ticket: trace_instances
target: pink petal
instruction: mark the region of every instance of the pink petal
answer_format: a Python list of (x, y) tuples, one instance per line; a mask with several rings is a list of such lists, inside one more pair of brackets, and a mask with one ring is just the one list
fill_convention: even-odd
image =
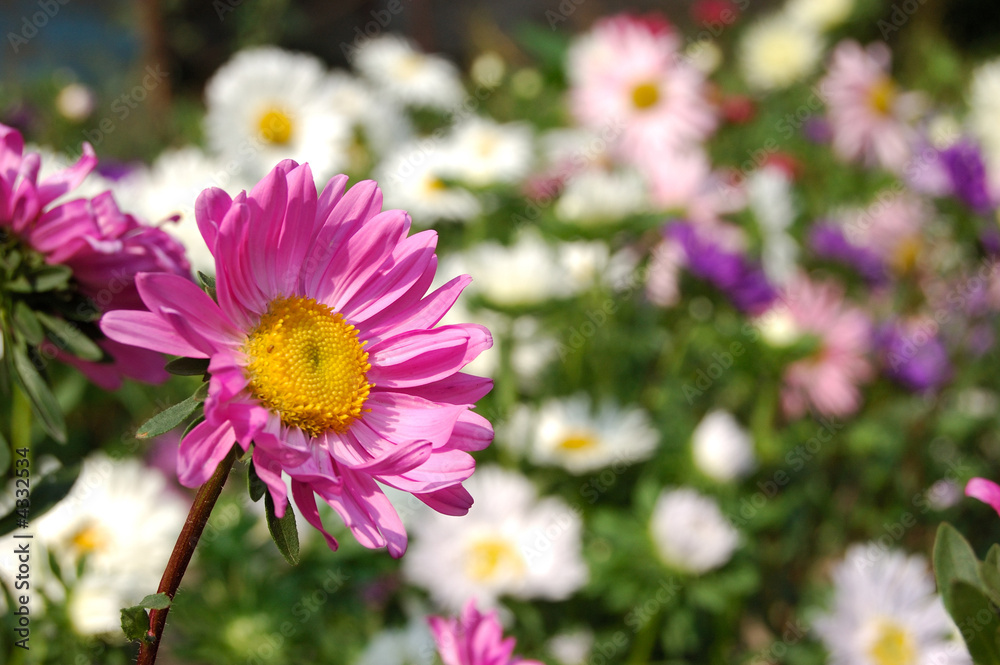
[(382, 271), (395, 246), (407, 234), (409, 227), (408, 215), (400, 211), (390, 211), (377, 214), (366, 222), (361, 231), (346, 239), (329, 261), (319, 279), (319, 290), (315, 292), (317, 298), (340, 312), (355, 293), (371, 278)]
[(266, 296), (277, 295), (278, 286), (274, 268), (275, 262), (275, 250), (284, 221), (289, 192), (286, 175), (292, 163), (286, 160), (270, 171), (264, 179), (257, 183), (249, 194), (247, 200), (250, 216), (243, 256), (248, 260), (248, 269)]
[(255, 448), (252, 457), (255, 471), (258, 477), (266, 485), (274, 503), (276, 517), (283, 517), (288, 504), (287, 493), (287, 488), (281, 476), (282, 467), (278, 461), (259, 448)]
[(198, 196), (195, 206), (195, 216), (200, 232), (210, 250), (215, 254), (215, 243), (222, 221), (232, 206), (232, 198), (223, 189), (213, 187), (205, 190)]
[(321, 518), (319, 514), (313, 490), (306, 484), (293, 479), (292, 484), (292, 492), (293, 498), (300, 512), (309, 524), (321, 532), (331, 550), (335, 552), (338, 548), (338, 544), (335, 538), (326, 531), (323, 527)]
[(484, 396), (489, 393), (493, 386), (493, 379), (458, 372), (443, 379), (400, 391), (420, 397), (433, 402), (443, 402), (453, 404), (473, 405)]
[(227, 423), (212, 425), (207, 422), (202, 422), (191, 430), (181, 442), (178, 457), (178, 479), (182, 485), (193, 488), (198, 487), (206, 482), (212, 475), (218, 465), (230, 451), (235, 441), (232, 427)]
[(464, 325), (445, 326), (429, 330), (413, 330), (378, 343), (369, 348), (369, 361), (373, 367), (368, 374), (369, 381), (382, 388), (405, 388), (440, 380), (454, 374), (486, 349), (492, 345), (492, 337), (485, 327), (469, 324)]
[(348, 320), (358, 322), (365, 321), (391, 307), (392, 311), (398, 312), (416, 305), (425, 294), (433, 281), (437, 265), (435, 250), (437, 235), (433, 232), (423, 232), (404, 239), (397, 248), (405, 247), (406, 251), (399, 257), (394, 256), (394, 263), (388, 271), (369, 281), (367, 285), (358, 291), (340, 310)]
[(404, 443), (414, 440), (429, 440), (436, 446), (446, 444), (460, 415), (468, 409), (463, 405), (443, 405), (430, 402), (421, 398), (400, 393), (372, 391), (365, 406), (372, 410), (363, 416), (363, 421), (374, 431), (391, 442)]
[(453, 279), (422, 299), (418, 304), (403, 312), (386, 312), (373, 318), (366, 322), (367, 338), (371, 345), (379, 340), (387, 338), (400, 331), (419, 329), (427, 329), (435, 326), (454, 304), (458, 297), (472, 279), (467, 274)]
[(977, 499), (989, 505), (1000, 514), (1000, 485), (992, 481), (982, 478), (975, 477), (969, 480), (965, 489), (965, 494), (970, 497)]
[(284, 223), (274, 251), (275, 259), (274, 268), (280, 292), (290, 294), (296, 290), (302, 265), (317, 230), (316, 216), (317, 202), (316, 187), (308, 164), (304, 164), (290, 171), (287, 177), (288, 197), (287, 207), (284, 213)]
[(220, 225), (216, 241), (215, 251), (217, 270), (216, 277), (217, 295), (220, 308), (242, 329), (251, 323), (250, 319), (263, 313), (266, 309), (267, 299), (257, 283), (244, 255), (247, 228), (250, 222), (250, 212), (245, 200), (245, 194), (241, 193), (234, 199), (233, 204)]
[(179, 276), (167, 273), (140, 273), (136, 278), (136, 285), (143, 301), (151, 311), (173, 310), (179, 314), (201, 338), (210, 342), (214, 348), (232, 347), (241, 336), (235, 326), (223, 312), (211, 297), (189, 280)]
[(57, 198), (71, 191), (81, 184), (88, 174), (94, 169), (98, 161), (95, 153), (90, 144), (85, 142), (82, 147), (82, 153), (78, 161), (72, 166), (56, 173), (41, 182), (37, 190), (40, 203), (43, 207), (47, 205)]
[(454, 485), (424, 494), (415, 494), (414, 496), (431, 508), (442, 514), (452, 516), (465, 516), (473, 504), (473, 496), (461, 485)]
[(176, 332), (172, 326), (155, 314), (143, 311), (116, 310), (103, 314), (99, 324), (102, 332), (110, 338), (124, 344), (180, 356), (196, 358), (207, 358), (208, 354), (199, 350)]

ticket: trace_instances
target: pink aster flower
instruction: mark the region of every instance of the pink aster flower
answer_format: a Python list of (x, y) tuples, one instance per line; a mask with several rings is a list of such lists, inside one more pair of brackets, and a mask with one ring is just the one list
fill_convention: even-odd
[(716, 112), (706, 97), (704, 75), (682, 57), (680, 38), (670, 25), (656, 16), (638, 17), (626, 13), (600, 20), (590, 32), (582, 36), (571, 46), (568, 56), (568, 75), (571, 83), (570, 102), (572, 111), (580, 123), (615, 138), (623, 157), (633, 162), (649, 151), (655, 153), (677, 146), (701, 141), (716, 128)]
[(428, 231), (409, 236), (410, 217), (399, 209), (381, 212), (382, 194), (373, 181), (365, 181), (344, 192), (347, 176), (333, 177), (318, 198), (310, 167), (285, 160), (249, 192), (232, 197), (214, 187), (200, 194), (195, 207), (197, 223), (216, 260), (216, 301), (188, 281), (172, 275), (144, 273), (138, 277), (139, 292), (150, 312), (111, 312), (101, 322), (106, 335), (119, 341), (185, 357), (209, 359), (210, 384), (204, 419), (181, 440), (178, 462), (179, 482), (192, 488), (205, 482), (236, 442), (246, 451), (253, 441), (253, 467), (269, 489), (280, 517), (289, 501), (281, 472), (290, 476), (292, 498), (307, 521), (322, 532), (333, 550), (338, 543), (323, 527), (315, 499), (316, 493), (340, 515), (360, 543), (369, 548), (386, 547), (394, 558), (402, 555), (408, 542), (404, 526), (378, 483), (411, 493), (434, 509), (453, 516), (466, 513), (473, 499), (460, 484), (472, 474), (474, 461), (467, 451), (483, 449), (493, 438), (490, 423), (469, 409), (491, 389), (491, 381), (458, 371), (493, 343), (485, 327), (469, 324), (436, 326), (471, 279), (463, 274), (425, 296), (436, 272), (436, 232)]
[(844, 304), (842, 288), (833, 283), (813, 283), (802, 274), (790, 280), (783, 297), (784, 304), (777, 307), (787, 307), (787, 320), (797, 332), (812, 335), (818, 340), (818, 348), (807, 357), (794, 362), (785, 369), (781, 399), (785, 413), (792, 417), (800, 417), (810, 405), (823, 415), (840, 416), (851, 414), (860, 407), (861, 397), (858, 385), (872, 378), (873, 370), (866, 354), (870, 351), (872, 340), (870, 322), (862, 310)]
[[(71, 271), (75, 288), (91, 302), (78, 306), (77, 318), (82, 321), (101, 312), (117, 309), (137, 309), (143, 307), (135, 285), (135, 274), (140, 271), (163, 271), (188, 276), (189, 268), (182, 246), (160, 229), (143, 225), (132, 216), (120, 211), (109, 191), (92, 198), (66, 199), (96, 166), (97, 160), (91, 145), (84, 143), (82, 155), (76, 164), (39, 181), (41, 159), (38, 153), (25, 153), (21, 133), (0, 124), (0, 238), (14, 235), (25, 250), (42, 256), (46, 264), (67, 266)], [(110, 340), (98, 340), (111, 362), (87, 362), (69, 354), (49, 342), (42, 343), (41, 349), (44, 354), (75, 365), (97, 384), (109, 389), (118, 388), (123, 375), (152, 383), (168, 378), (161, 354), (124, 346)]]
[(842, 158), (848, 160), (862, 160), (868, 164), (877, 164), (894, 172), (900, 172), (909, 160), (916, 135), (908, 123), (919, 111), (920, 101), (914, 93), (900, 93), (889, 74), (891, 54), (885, 43), (874, 43), (863, 49), (857, 42), (847, 40), (840, 43), (832, 55), (827, 75), (820, 83), (820, 89), (827, 105), (834, 151)]
[(458, 618), (429, 617), (428, 621), (444, 665), (543, 665), (540, 661), (521, 659), (512, 655), (516, 643), (514, 638), (503, 638), (503, 631), (496, 609), (484, 615), (478, 611), (474, 600), (469, 600)]
[(966, 485), (965, 492), (966, 496), (979, 500), (989, 505), (1000, 514), (1000, 485), (987, 479), (981, 478), (971, 478)]

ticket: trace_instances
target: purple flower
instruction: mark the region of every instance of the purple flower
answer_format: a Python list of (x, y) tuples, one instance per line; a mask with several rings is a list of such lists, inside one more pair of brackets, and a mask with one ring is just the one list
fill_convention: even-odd
[(988, 189), (985, 166), (979, 148), (970, 140), (961, 140), (950, 147), (939, 152), (939, 161), (947, 176), (954, 195), (978, 214), (988, 214), (994, 207)]
[(812, 228), (809, 238), (809, 246), (819, 257), (847, 265), (852, 268), (871, 285), (878, 285), (884, 283), (887, 277), (884, 264), (877, 254), (871, 250), (863, 247), (859, 247), (849, 242), (840, 228), (830, 223), (818, 223)]
[(681, 246), (686, 256), (688, 269), (694, 275), (710, 283), (722, 291), (737, 309), (748, 314), (757, 315), (768, 309), (776, 297), (776, 293), (759, 265), (752, 263), (742, 255), (725, 249), (710, 240), (699, 235), (694, 226), (685, 222), (676, 222), (667, 227), (665, 234)]
[(884, 373), (893, 380), (916, 392), (935, 391), (951, 378), (951, 368), (946, 349), (937, 334), (936, 326), (932, 323), (903, 322), (897, 321), (885, 324), (876, 332), (876, 344), (882, 356)]

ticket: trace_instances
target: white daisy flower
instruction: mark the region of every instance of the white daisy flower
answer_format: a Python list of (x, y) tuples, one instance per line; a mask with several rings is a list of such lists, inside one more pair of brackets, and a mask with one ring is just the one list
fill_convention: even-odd
[(393, 99), (374, 90), (369, 83), (345, 72), (335, 71), (329, 75), (328, 80), (332, 90), (331, 96), (335, 99), (337, 111), (344, 116), (353, 128), (360, 133), (367, 144), (375, 153), (382, 155), (396, 147), (412, 140), (414, 131), (409, 117), (401, 105)]
[(797, 214), (789, 178), (780, 168), (765, 167), (757, 170), (746, 181), (749, 205), (757, 220), (763, 236), (762, 261), (765, 272), (772, 282), (783, 285), (796, 272), (799, 246), (788, 231)]
[(549, 639), (547, 643), (547, 649), (560, 665), (584, 665), (594, 645), (595, 639), (593, 632), (585, 628), (580, 628), (572, 631), (558, 634)]
[(791, 0), (785, 5), (785, 10), (791, 17), (817, 31), (827, 30), (841, 24), (848, 19), (854, 8), (855, 0)]
[(768, 90), (785, 88), (802, 79), (814, 70), (823, 52), (823, 40), (815, 30), (782, 12), (759, 20), (748, 27), (742, 36), (738, 60), (742, 66), (744, 77), (750, 87), (760, 90)]
[(244, 180), (253, 181), (261, 178), (283, 159), (293, 159), (300, 163), (308, 162), (317, 180), (324, 180), (342, 170), (347, 163), (347, 149), (350, 136), (347, 120), (337, 109), (336, 86), (330, 84), (323, 62), (313, 56), (289, 52), (273, 47), (260, 47), (239, 52), (216, 72), (206, 85), (205, 94), (206, 102), (205, 131), (207, 142), (224, 162), (234, 161), (242, 167)]
[(465, 484), (476, 500), (468, 514), (460, 520), (437, 513), (427, 514), (425, 519), (414, 520), (412, 545), (403, 560), (403, 576), (411, 583), (426, 588), (437, 603), (450, 611), (457, 612), (470, 597), (477, 598), (480, 608), (494, 607), (501, 596), (507, 595), (524, 599), (564, 600), (587, 582), (588, 571), (581, 555), (581, 520), (579, 514), (558, 498), (537, 498), (536, 489), (527, 478), (515, 472), (487, 466), (479, 469)]
[(601, 168), (588, 168), (573, 175), (567, 180), (555, 208), (555, 215), (565, 221), (577, 223), (581, 226), (591, 227), (614, 222), (643, 211), (647, 205), (647, 194), (645, 182), (639, 173), (630, 169), (621, 169), (609, 170)]
[(452, 163), (452, 172), (457, 179), (473, 187), (481, 187), (499, 183), (516, 183), (527, 174), (532, 162), (532, 135), (529, 127), (518, 123), (499, 124), (492, 120), (477, 116), (471, 116), (454, 127), (445, 147), (447, 158)]
[(613, 287), (628, 283), (639, 259), (631, 250), (625, 249), (612, 254), (607, 244), (602, 241), (575, 241), (559, 243), (556, 247), (557, 260), (563, 266), (570, 281), (569, 288), (572, 293), (579, 293), (599, 284)]
[(594, 410), (589, 398), (581, 393), (568, 398), (549, 399), (536, 410), (523, 405), (513, 414), (507, 436), (503, 439), (509, 446), (522, 450), (533, 463), (540, 465), (558, 466), (578, 475), (613, 465), (624, 466), (649, 458), (657, 446), (660, 437), (646, 412), (638, 408), (620, 408), (606, 401)]
[(653, 539), (661, 559), (667, 564), (693, 574), (701, 574), (721, 566), (728, 562), (739, 543), (739, 534), (722, 513), (716, 501), (689, 488), (663, 490), (658, 498), (653, 511), (650, 526)]
[(749, 434), (730, 413), (722, 410), (715, 410), (705, 415), (694, 431), (692, 437), (692, 446), (694, 462), (698, 469), (711, 478), (720, 482), (728, 482), (745, 476), (753, 470), (756, 464), (753, 441)]
[(996, 120), (1000, 115), (1000, 58), (984, 63), (974, 70), (968, 95), (969, 112), (968, 119), (972, 131), (981, 143), (989, 168), (992, 183), (995, 187), (1000, 186), (1000, 124)]
[[(36, 543), (54, 557), (69, 585), (68, 612), (75, 629), (84, 636), (120, 632), (120, 610), (137, 602), (156, 589), (177, 536), (185, 521), (189, 502), (170, 492), (163, 475), (132, 459), (116, 461), (99, 454), (86, 460), (81, 474), (66, 498), (32, 524)], [(45, 555), (35, 556), (35, 561), (45, 561)]]
[(507, 246), (491, 241), (480, 243), (454, 259), (458, 266), (475, 266), (476, 279), (466, 291), (483, 296), (492, 304), (502, 306), (520, 306), (537, 305), (552, 299), (568, 297), (575, 292), (570, 273), (558, 259), (555, 249), (546, 243), (538, 232), (532, 229), (526, 229), (518, 234), (513, 245)]
[(474, 194), (465, 188), (445, 182), (456, 178), (455, 165), (448, 157), (442, 145), (432, 139), (425, 139), (404, 145), (384, 160), (375, 170), (377, 180), (381, 186), (386, 207), (407, 210), (417, 225), (426, 227), (439, 220), (468, 222), (481, 213), (481, 204)]
[(163, 225), (163, 229), (182, 243), (193, 269), (214, 275), (215, 267), (214, 258), (198, 228), (194, 208), (197, 198), (205, 188), (218, 187), (233, 191), (252, 186), (235, 173), (230, 172), (224, 164), (210, 157), (197, 147), (187, 146), (179, 149), (169, 149), (160, 154), (150, 168), (139, 170), (123, 178), (115, 187), (115, 194), (122, 209), (155, 223), (173, 216), (179, 217), (178, 222)]
[(457, 68), (449, 61), (439, 56), (422, 53), (409, 41), (397, 35), (388, 34), (367, 41), (353, 53), (353, 64), (358, 71), (384, 93), (404, 105), (431, 108), (442, 110), (457, 109), (465, 94)]
[(814, 628), (829, 652), (833, 665), (964, 665), (972, 662), (965, 646), (955, 635), (956, 629), (935, 590), (935, 582), (924, 557), (886, 549), (873, 543), (866, 545), (854, 545), (849, 548), (844, 559), (833, 572), (834, 598), (831, 610), (814, 621)]

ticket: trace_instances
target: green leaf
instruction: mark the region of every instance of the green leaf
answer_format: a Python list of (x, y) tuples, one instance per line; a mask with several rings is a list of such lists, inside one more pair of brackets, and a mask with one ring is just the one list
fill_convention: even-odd
[(1000, 606), (1000, 545), (994, 544), (990, 549), (985, 560), (978, 566), (979, 576), (983, 584), (983, 590), (994, 603)]
[(121, 626), (126, 638), (130, 641), (147, 641), (150, 627), (149, 616), (146, 610), (139, 606), (134, 606), (121, 609)]
[(948, 523), (944, 521), (938, 529), (933, 552), (933, 565), (938, 587), (941, 591), (944, 604), (953, 617), (955, 616), (953, 601), (950, 594), (955, 582), (962, 581), (976, 588), (981, 585), (978, 573), (980, 564), (972, 548), (960, 533)]
[(42, 342), (44, 338), (44, 332), (39, 321), (39, 318), (26, 303), (22, 301), (18, 301), (14, 307), (13, 318), (14, 323), (17, 328), (22, 334), (28, 343), (36, 346)]
[(13, 348), (12, 352), (15, 372), (32, 406), (32, 410), (39, 419), (46, 432), (60, 443), (66, 443), (65, 424), (63, 415), (57, 401), (45, 381), (26, 354), (24, 349)]
[(248, 467), (248, 491), (251, 499), (255, 502), (259, 501), (267, 492), (267, 486), (259, 477), (256, 472), (252, 460)]
[(142, 440), (158, 436), (167, 432), (180, 424), (195, 412), (203, 401), (195, 394), (179, 403), (172, 406), (154, 416), (141, 425), (136, 432), (135, 438)]
[(2, 432), (0, 432), (0, 476), (4, 476), (10, 465), (12, 457), (11, 452), (11, 445), (4, 436)]
[(201, 287), (214, 301), (216, 298), (216, 280), (214, 276), (206, 274), (198, 270), (197, 275)]
[(266, 492), (265, 498), (266, 521), (273, 540), (286, 561), (293, 566), (299, 562), (299, 543), (294, 514), (290, 504), (286, 504), (286, 509), (283, 517), (279, 518), (275, 515), (275, 507), (270, 492)]
[(47, 315), (41, 312), (37, 313), (38, 318), (49, 332), (53, 342), (58, 347), (65, 350), (83, 360), (96, 362), (102, 359), (104, 355), (103, 350), (74, 324), (63, 319)]
[[(74, 464), (60, 469), (50, 474), (44, 476), (36, 482), (33, 478), (30, 497), (31, 501), (30, 519), (34, 520), (39, 518), (53, 506), (67, 496), (82, 470), (79, 464)], [(0, 535), (6, 534), (16, 529), (19, 517), (13, 508), (11, 512), (0, 518)]]
[(150, 594), (144, 597), (136, 606), (139, 607), (148, 609), (161, 610), (168, 608), (171, 604), (171, 600), (167, 593)]
[(1000, 630), (1000, 617), (995, 613), (989, 600), (978, 588), (964, 581), (958, 580), (951, 585), (949, 595), (952, 599), (953, 607), (951, 614), (965, 641), (973, 661), (978, 665), (1000, 665), (1000, 646), (998, 646), (998, 630)]
[(209, 359), (201, 359), (181, 357), (168, 362), (165, 366), (166, 371), (174, 375), (187, 376), (201, 376), (208, 372)]

